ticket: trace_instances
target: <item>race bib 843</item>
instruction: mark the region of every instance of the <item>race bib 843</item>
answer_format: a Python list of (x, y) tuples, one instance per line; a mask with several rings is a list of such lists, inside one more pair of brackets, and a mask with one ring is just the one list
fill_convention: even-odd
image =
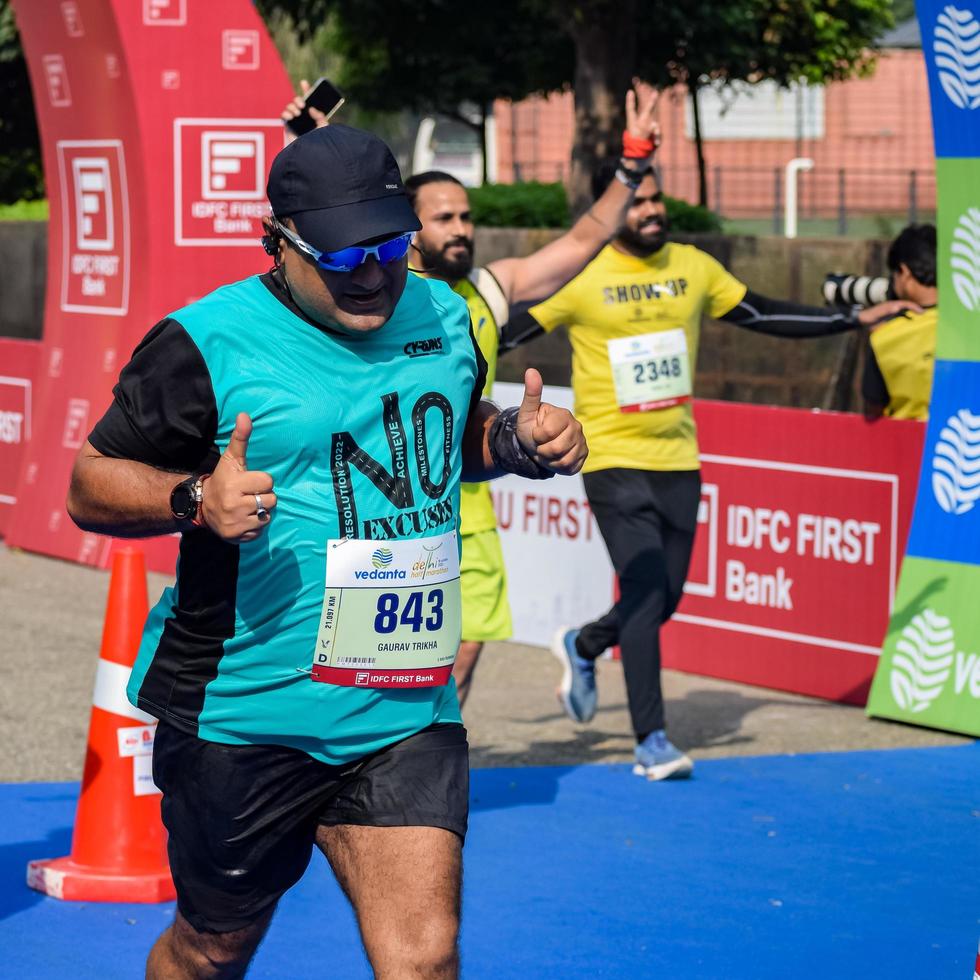
[(433, 537), (383, 542), (348, 538), (328, 541), (325, 592), (312, 668), (312, 680), (343, 686), (390, 688), (442, 686), (448, 682), (461, 636), (461, 614), (458, 543), (455, 531)]

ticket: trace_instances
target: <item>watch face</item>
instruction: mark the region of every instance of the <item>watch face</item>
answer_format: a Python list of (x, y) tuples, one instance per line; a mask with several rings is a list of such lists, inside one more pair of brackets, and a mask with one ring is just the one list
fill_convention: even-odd
[(186, 519), (196, 515), (197, 506), (192, 489), (186, 482), (182, 482), (173, 489), (170, 500), (171, 510), (174, 516), (179, 519)]

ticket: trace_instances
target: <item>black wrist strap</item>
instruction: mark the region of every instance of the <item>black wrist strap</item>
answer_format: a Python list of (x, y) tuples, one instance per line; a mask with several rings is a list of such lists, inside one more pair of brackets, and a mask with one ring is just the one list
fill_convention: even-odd
[(626, 186), (631, 190), (635, 191), (639, 186), (642, 180), (643, 175), (636, 172), (620, 164), (616, 169), (615, 174), (615, 178)]
[(496, 467), (502, 470), (525, 478), (539, 480), (548, 479), (554, 476), (554, 472), (538, 464), (526, 451), (517, 438), (517, 424), (518, 408), (512, 407), (500, 412), (491, 424), (488, 440), (491, 457)]
[[(653, 171), (647, 160), (628, 160), (621, 157), (615, 172), (615, 178), (632, 190), (636, 190), (646, 175)], [(632, 163), (636, 165), (631, 167), (627, 164)]]

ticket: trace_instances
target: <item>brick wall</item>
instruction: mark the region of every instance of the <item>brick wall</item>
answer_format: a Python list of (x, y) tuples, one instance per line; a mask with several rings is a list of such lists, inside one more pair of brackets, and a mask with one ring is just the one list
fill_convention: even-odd
[[(883, 53), (872, 77), (831, 84), (825, 88), (825, 133), (821, 139), (789, 140), (709, 140), (705, 143), (711, 206), (730, 216), (766, 215), (772, 211), (779, 174), (789, 160), (798, 155), (813, 158), (815, 170), (800, 177), (801, 214), (832, 217), (840, 207), (842, 169), (844, 201), (851, 212), (904, 214), (908, 209), (908, 189), (914, 172), (918, 208), (927, 212), (935, 209), (934, 156), (926, 74), (921, 50), (894, 49)], [(509, 183), (515, 179), (560, 180), (566, 176), (574, 129), (574, 106), (571, 92), (512, 103), (498, 101), (495, 105), (498, 180)], [(696, 145), (685, 133), (686, 88), (679, 86), (664, 94), (659, 114), (665, 140), (659, 156), (668, 192), (688, 200), (697, 200)]]

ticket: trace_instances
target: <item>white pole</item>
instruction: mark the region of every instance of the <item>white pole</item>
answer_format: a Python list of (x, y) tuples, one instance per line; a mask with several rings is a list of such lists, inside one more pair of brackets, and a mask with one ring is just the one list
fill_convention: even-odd
[(486, 169), (488, 182), (492, 184), (497, 182), (497, 133), (495, 116), (492, 104), (485, 118), (485, 143), (488, 157)]
[(784, 223), (784, 236), (788, 239), (796, 239), (798, 232), (798, 192), (798, 175), (800, 171), (810, 171), (814, 166), (814, 161), (809, 158), (794, 158), (785, 166)]
[(414, 148), (412, 166), (412, 173), (419, 173), (431, 169), (434, 157), (432, 150), (431, 141), (436, 123), (434, 118), (426, 117), (419, 122)]

